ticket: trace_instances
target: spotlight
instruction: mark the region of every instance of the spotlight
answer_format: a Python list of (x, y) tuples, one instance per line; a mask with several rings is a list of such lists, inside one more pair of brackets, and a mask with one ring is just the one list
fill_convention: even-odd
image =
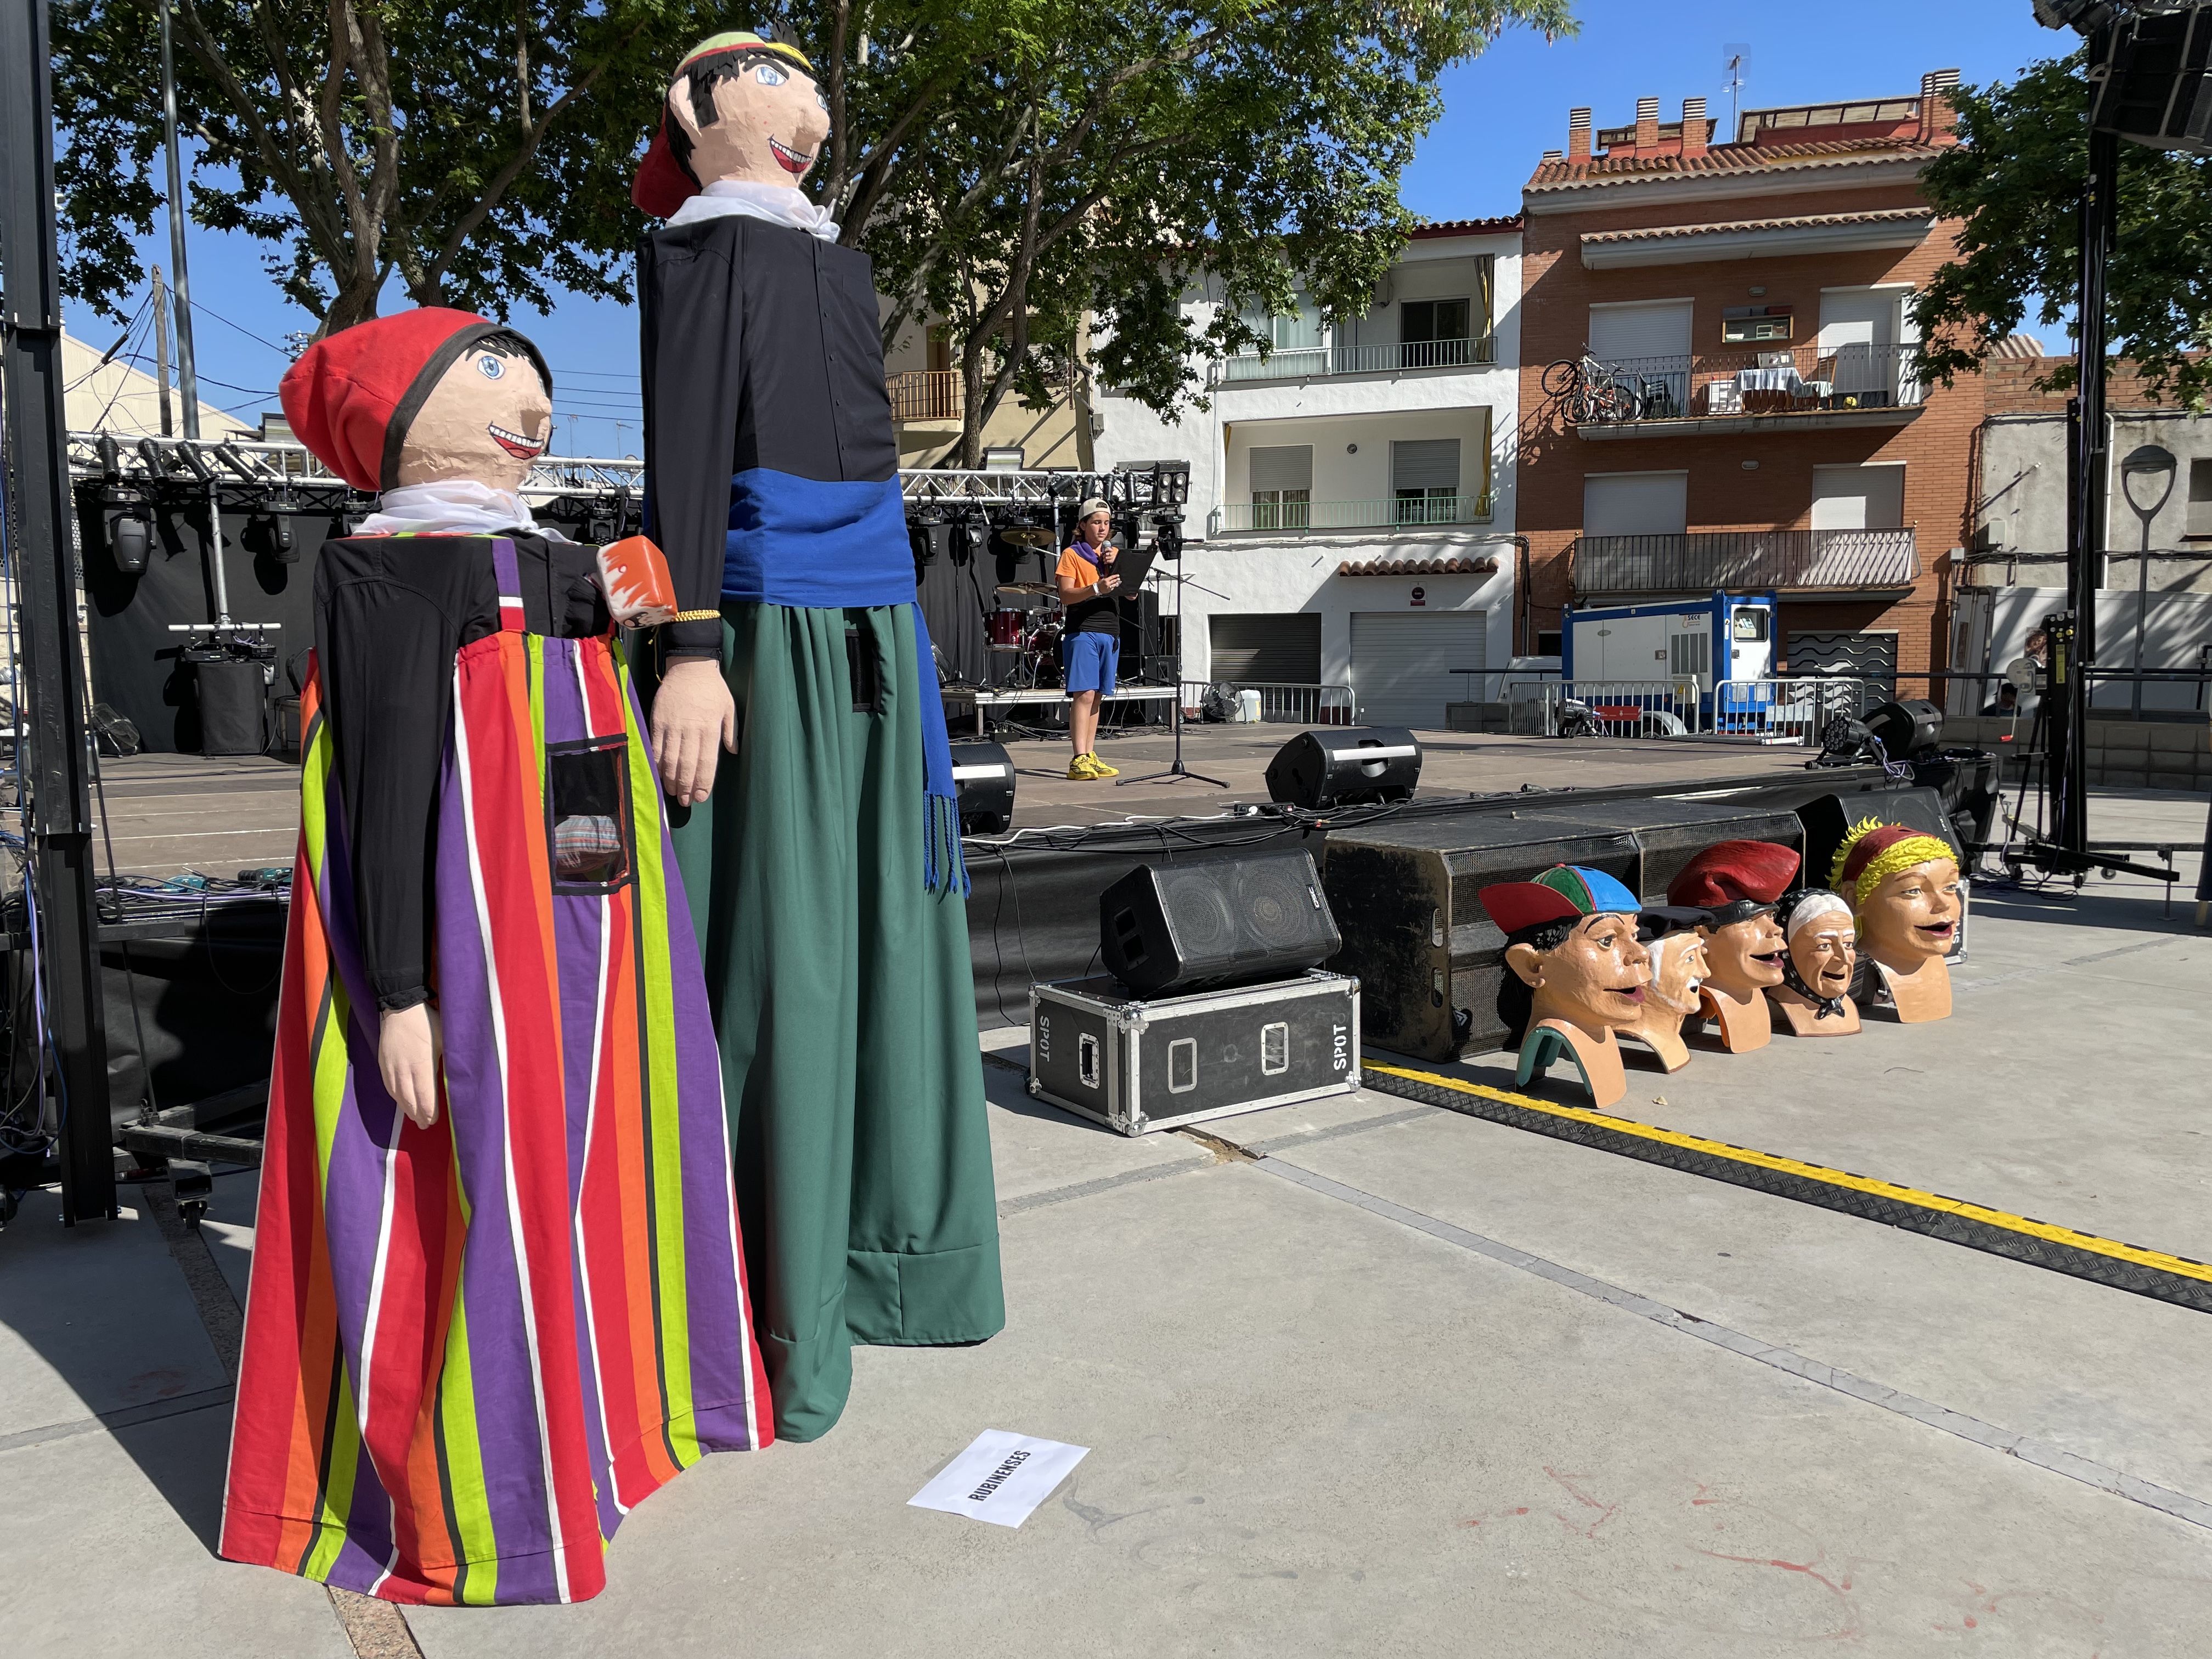
[(137, 574), (146, 571), (149, 560), (152, 526), (146, 518), (135, 514), (125, 513), (110, 522), (109, 544), (115, 566), (125, 574)]
[(251, 543), (283, 563), (297, 562), (299, 554), (288, 515), (271, 510), (254, 514), (250, 517), (246, 528)]
[(1182, 553), (1183, 541), (1182, 528), (1183, 515), (1180, 514), (1155, 514), (1152, 520), (1157, 552), (1161, 558), (1171, 562), (1179, 562)]

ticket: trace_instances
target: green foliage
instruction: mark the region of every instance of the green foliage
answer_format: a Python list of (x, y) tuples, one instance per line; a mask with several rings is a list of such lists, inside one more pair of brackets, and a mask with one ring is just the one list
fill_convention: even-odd
[[(831, 140), (808, 186), (874, 259), (890, 338), (923, 319), (946, 324), (966, 376), (965, 453), (1006, 396), (1040, 407), (1093, 371), (1162, 412), (1196, 396), (1187, 362), (1259, 343), (1245, 315), (1289, 309), (1296, 293), (1337, 316), (1363, 313), (1414, 222), (1398, 201), (1400, 175), (1440, 109), (1437, 77), (1512, 25), (1571, 33), (1571, 0), (811, 0), (767, 12), (816, 62), (831, 109)], [(176, 0), (179, 120), (196, 148), (191, 209), (198, 223), (260, 239), (272, 279), (332, 330), (374, 314), (379, 291), (395, 271), (415, 302), (458, 304), (500, 316), (516, 302), (545, 309), (559, 289), (627, 298), (629, 252), (646, 222), (628, 203), (629, 179), (681, 52), (732, 18), (695, 0)], [(112, 313), (141, 280), (130, 237), (150, 233), (159, 198), (158, 0), (58, 0), (53, 24), (68, 291)], [(1182, 296), (1199, 280), (1222, 302), (1208, 318), (1185, 318)]]
[[(892, 308), (886, 336), (921, 318), (944, 319), (966, 380), (963, 453), (972, 464), (982, 422), (1009, 393), (1038, 406), (1085, 367), (1162, 413), (1199, 395), (1188, 362), (1261, 343), (1246, 314), (1289, 311), (1297, 293), (1331, 315), (1364, 314), (1414, 222), (1399, 203), (1399, 177), (1441, 108), (1436, 78), (1516, 23), (1559, 34), (1575, 28), (1567, 0), (1414, 0), (1401, 4), (1318, 0), (1189, 0), (1172, 7), (1137, 0), (1008, 0), (969, 30), (953, 64), (959, 78), (933, 104), (926, 131), (869, 177), (823, 181), (843, 216), (846, 238), (868, 249)], [(910, 37), (933, 57), (909, 64), (901, 50), (869, 66), (866, 113), (885, 131), (941, 70), (927, 30)], [(1182, 295), (1199, 281), (1221, 302), (1209, 317), (1185, 318)]]
[[(180, 129), (193, 147), (191, 214), (208, 228), (242, 231), (268, 244), (267, 269), (288, 296), (336, 328), (374, 313), (378, 291), (395, 270), (416, 302), (454, 304), (501, 314), (514, 302), (546, 307), (556, 285), (587, 294), (624, 294), (628, 252), (643, 221), (628, 204), (629, 176), (665, 88), (667, 67), (691, 42), (722, 26), (719, 9), (686, 0), (178, 0), (173, 20)], [(159, 198), (161, 126), (156, 0), (58, 0), (52, 20), (66, 291), (112, 314), (142, 279), (129, 238), (150, 232)]]
[[(1925, 372), (1948, 384), (1957, 373), (1978, 370), (1997, 343), (2020, 326), (2033, 301), (2040, 324), (2056, 325), (2077, 289), (2080, 251), (2078, 204), (2087, 163), (2084, 53), (2033, 64), (2011, 84), (1960, 88), (1956, 100), (1963, 144), (1932, 162), (1921, 177), (1923, 191), (1942, 215), (1965, 219), (1957, 259), (1943, 267), (1913, 301)], [(2202, 356), (2212, 336), (2212, 161), (2121, 144), (2117, 238), (2108, 268), (2107, 325), (2112, 339), (2162, 398), (2196, 407), (2212, 392), (2212, 363)], [(2075, 373), (2069, 359), (2056, 367), (2047, 385), (2070, 386)]]

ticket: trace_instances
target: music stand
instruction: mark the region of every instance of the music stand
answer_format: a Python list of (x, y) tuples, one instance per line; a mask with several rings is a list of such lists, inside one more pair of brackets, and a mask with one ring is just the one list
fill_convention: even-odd
[(1193, 781), (1225, 788), (1232, 787), (1224, 781), (1193, 771), (1185, 765), (1182, 757), (1182, 726), (1181, 695), (1184, 643), (1182, 584), (1191, 580), (1179, 569), (1172, 573), (1158, 567), (1149, 573), (1161, 580), (1176, 583), (1176, 641), (1173, 696), (1170, 703), (1173, 738), (1173, 757), (1170, 767), (1161, 771), (1119, 780), (1117, 787), (1158, 781)]

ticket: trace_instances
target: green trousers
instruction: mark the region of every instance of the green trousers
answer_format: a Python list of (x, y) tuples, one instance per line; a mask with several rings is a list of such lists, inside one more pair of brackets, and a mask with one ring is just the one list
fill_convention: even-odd
[(835, 1425), (850, 1393), (852, 1344), (940, 1345), (984, 1340), (1005, 1324), (996, 1215), (963, 895), (925, 890), (923, 762), (915, 629), (906, 606), (834, 611), (732, 602), (724, 608), (726, 676), (740, 722), (738, 754), (722, 756), (710, 800), (676, 817), (674, 841), (702, 947), (722, 1061), (750, 1291), (781, 1438), (811, 1441)]

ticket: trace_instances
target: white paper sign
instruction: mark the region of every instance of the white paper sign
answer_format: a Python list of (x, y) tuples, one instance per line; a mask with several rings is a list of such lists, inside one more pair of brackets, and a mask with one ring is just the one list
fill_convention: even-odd
[(984, 1431), (908, 1502), (909, 1505), (937, 1510), (1012, 1528), (1019, 1527), (1087, 1454), (1086, 1448), (994, 1430)]

